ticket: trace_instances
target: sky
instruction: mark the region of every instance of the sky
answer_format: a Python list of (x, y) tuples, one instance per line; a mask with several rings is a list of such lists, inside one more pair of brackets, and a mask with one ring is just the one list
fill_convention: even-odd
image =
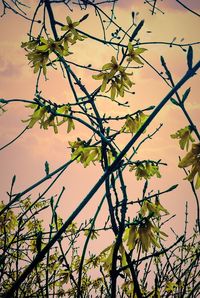
[[(137, 23), (144, 18), (144, 26), (139, 34), (140, 41), (147, 50), (143, 55), (145, 59), (161, 72), (160, 56), (164, 57), (176, 83), (183, 76), (187, 68), (186, 53), (179, 47), (160, 44), (152, 44), (152, 41), (170, 43), (175, 37), (178, 44), (184, 38), (183, 43), (192, 43), (200, 41), (200, 36), (198, 31), (199, 21), (198, 17), (186, 10), (174, 0), (164, 1), (158, 1), (158, 6), (164, 13), (157, 11), (155, 15), (151, 15), (150, 7), (141, 1), (121, 0), (116, 6), (115, 10), (117, 23), (127, 29), (131, 22), (131, 11), (137, 13), (135, 21)], [(0, 152), (1, 169), (0, 174), (0, 197), (5, 203), (8, 199), (6, 193), (10, 187), (10, 183), (14, 174), (17, 176), (14, 192), (22, 191), (45, 175), (44, 167), (45, 161), (49, 162), (50, 170), (54, 170), (70, 159), (70, 154), (68, 141), (74, 141), (78, 137), (87, 139), (90, 134), (82, 125), (75, 123), (76, 130), (67, 135), (64, 127), (59, 128), (59, 134), (55, 135), (52, 130), (43, 131), (36, 124), (33, 129), (26, 131), (21, 138)], [(170, 139), (170, 135), (189, 124), (180, 110), (169, 102), (148, 128), (148, 133), (152, 133), (163, 122), (163, 126), (155, 136), (141, 147), (136, 159), (160, 159), (169, 165), (161, 168), (162, 179), (152, 178), (148, 190), (161, 191), (175, 184), (180, 184), (174, 192), (162, 196), (162, 203), (172, 215), (176, 213), (176, 218), (171, 221), (171, 225), (175, 227), (179, 234), (183, 232), (185, 208), (186, 201), (188, 201), (190, 228), (193, 226), (196, 214), (195, 200), (189, 185), (184, 179), (184, 171), (178, 168), (178, 157), (186, 154), (179, 148), (178, 141)], [(20, 46), (22, 41), (26, 41), (30, 23), (19, 16), (8, 11), (0, 20), (1, 42), (0, 53), (0, 98), (9, 99), (17, 98), (24, 99), (30, 99), (34, 98), (36, 78), (25, 56), (25, 52)], [(130, 113), (139, 109), (158, 104), (170, 89), (158, 76), (152, 68), (145, 64), (143, 68), (134, 70), (133, 80), (135, 84), (133, 88), (135, 94), (128, 97), (130, 101), (130, 108), (118, 108), (116, 104), (100, 100), (96, 103), (100, 112), (115, 116)], [(84, 169), (81, 164), (73, 164), (62, 176), (52, 189), (48, 192), (47, 197), (60, 192), (64, 185), (66, 189), (59, 210), (61, 216), (66, 219), (81, 200), (101, 176), (103, 172), (97, 164)], [(92, 64), (92, 66), (100, 69), (115, 53), (112, 48), (87, 39), (73, 47), (73, 55), (68, 57), (75, 63)], [(30, 112), (23, 103), (14, 103), (6, 106), (6, 112), (0, 118), (0, 147), (6, 144), (22, 131), (26, 125), (21, 120), (27, 119)], [(44, 97), (59, 103), (68, 102), (72, 95), (66, 81), (58, 67), (58, 71), (49, 70), (47, 75), (48, 80), (41, 79), (40, 88)], [(199, 115), (200, 106), (199, 97), (199, 75), (195, 75), (180, 91), (181, 95), (190, 86), (191, 92), (186, 105), (188, 111), (196, 126), (200, 128)], [(80, 25), (80, 29), (98, 37), (102, 39), (102, 32), (99, 21), (95, 16), (94, 11), (90, 10), (88, 19)], [(136, 181), (134, 174), (126, 171), (126, 180), (128, 195), (131, 200), (141, 197), (143, 183)], [(86, 12), (74, 7), (72, 13), (58, 4), (55, 8), (55, 16), (64, 24), (66, 16), (70, 15), (73, 20), (79, 20)], [(102, 187), (80, 215), (78, 220), (89, 219), (94, 213), (104, 192)], [(84, 69), (73, 68), (90, 92), (99, 85), (91, 77), (92, 73)], [(185, 1), (183, 2), (195, 11), (200, 12), (199, 0)], [(107, 206), (105, 203), (97, 223), (100, 225), (107, 215)], [(118, 146), (122, 149), (125, 144), (130, 139), (130, 135), (119, 139)], [(199, 45), (194, 45), (194, 62), (199, 59)], [(45, 188), (38, 188), (32, 195), (34, 196)], [(29, 1), (31, 8), (36, 1)], [(106, 11), (110, 14), (110, 7), (106, 6)], [(133, 214), (137, 211), (132, 207)], [(113, 31), (111, 27), (107, 34)], [(36, 25), (35, 33), (39, 30)], [(34, 11), (30, 9), (30, 15)], [(106, 239), (109, 245), (110, 239)], [(43, 216), (48, 218), (48, 214)]]

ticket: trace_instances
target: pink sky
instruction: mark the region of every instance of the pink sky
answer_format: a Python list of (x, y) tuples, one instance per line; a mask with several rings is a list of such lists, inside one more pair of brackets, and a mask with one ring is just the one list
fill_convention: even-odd
[[(12, 176), (17, 175), (15, 191), (22, 191), (44, 175), (44, 162), (48, 160), (51, 171), (70, 159), (70, 152), (67, 148), (69, 140), (75, 140), (78, 136), (86, 139), (90, 133), (79, 124), (75, 123), (76, 130), (67, 135), (64, 127), (59, 129), (59, 134), (55, 135), (52, 130), (44, 131), (40, 130), (37, 125), (32, 130), (28, 130), (19, 140), (1, 152), (0, 159), (1, 164), (0, 181), (0, 188), (1, 200), (7, 201), (6, 193), (9, 189)], [(185, 201), (189, 201), (189, 218), (192, 227), (196, 216), (195, 201), (188, 182), (184, 180), (185, 174), (178, 166), (178, 155), (182, 156), (186, 153), (180, 151), (177, 140), (171, 140), (170, 135), (188, 124), (181, 112), (169, 102), (153, 123), (149, 126), (148, 133), (152, 133), (160, 123), (164, 123), (163, 127), (153, 139), (145, 143), (135, 159), (161, 159), (170, 166), (161, 168), (162, 180), (152, 178), (149, 184), (149, 190), (160, 191), (178, 183), (179, 187), (173, 192), (163, 196), (162, 204), (173, 214), (177, 214), (176, 220), (171, 221), (171, 225), (175, 225), (177, 231), (181, 233), (183, 229)], [(24, 50), (20, 48), (21, 41), (26, 41), (29, 25), (26, 21), (11, 13), (7, 13), (1, 20), (0, 26), (1, 34), (0, 61), (0, 97), (5, 99), (16, 98), (32, 99), (34, 95), (34, 89), (36, 77), (28, 65)], [(132, 9), (139, 13), (137, 22), (144, 18), (145, 24), (139, 36), (142, 42), (159, 41), (171, 42), (175, 36), (178, 43), (183, 37), (185, 43), (200, 41), (200, 36), (196, 29), (200, 25), (197, 17), (184, 9), (172, 0), (159, 3), (159, 7), (165, 11), (164, 15), (160, 13), (152, 16), (149, 11), (149, 6), (145, 5), (140, 1), (119, 1), (116, 11), (118, 23), (126, 28), (130, 25)], [(157, 104), (169, 92), (169, 88), (156, 74), (152, 69), (145, 65), (143, 69), (135, 71), (133, 79), (135, 83), (133, 89), (136, 94), (130, 97), (130, 108), (120, 110), (112, 103), (97, 102), (101, 114), (105, 112), (113, 115), (133, 112), (138, 109)], [(53, 194), (60, 192), (63, 185), (67, 188), (60, 207), (60, 214), (65, 220), (102, 174), (100, 167), (92, 165), (85, 169), (79, 164), (73, 164), (48, 194), (48, 198)], [(144, 45), (149, 50), (144, 53), (144, 57), (157, 68), (161, 71), (160, 56), (164, 56), (176, 82), (182, 77), (186, 69), (186, 54), (179, 48), (160, 45)], [(0, 147), (10, 141), (25, 127), (21, 120), (26, 119), (30, 112), (22, 103), (18, 104), (11, 104), (6, 107), (7, 111), (0, 119)], [(114, 53), (112, 49), (87, 39), (73, 49), (73, 62), (82, 62), (86, 65), (90, 63), (95, 67), (100, 68), (104, 63), (109, 62), (110, 58)], [(63, 78), (59, 71), (49, 70), (48, 75), (48, 81), (42, 80), (41, 86), (43, 96), (59, 103), (68, 102), (71, 95)], [(190, 86), (191, 92), (186, 106), (195, 124), (199, 128), (199, 75), (197, 75), (181, 89), (180, 95)], [(139, 197), (142, 192), (142, 183), (136, 181), (133, 173), (127, 173), (128, 194), (131, 199)], [(102, 187), (81, 214), (79, 220), (92, 217), (104, 191)], [(94, 17), (94, 13), (91, 10), (89, 19), (79, 27), (102, 38), (102, 32), (97, 28), (98, 23)], [(91, 92), (97, 86), (98, 82), (91, 79), (92, 74), (85, 70), (75, 69), (78, 77), (82, 77), (82, 81)], [(59, 20), (65, 22), (66, 14), (59, 5), (56, 10), (56, 15)], [(98, 222), (100, 225), (107, 215), (107, 207), (105, 203)], [(198, 1), (184, 1), (193, 9), (200, 11)], [(75, 9), (71, 15), (74, 21), (78, 19), (86, 12), (81, 12)], [(199, 45), (194, 47), (194, 62), (199, 59)], [(118, 144), (121, 149), (125, 143), (125, 137)], [(130, 140), (130, 135), (127, 135), (126, 141)], [(40, 189), (33, 193), (39, 193)]]

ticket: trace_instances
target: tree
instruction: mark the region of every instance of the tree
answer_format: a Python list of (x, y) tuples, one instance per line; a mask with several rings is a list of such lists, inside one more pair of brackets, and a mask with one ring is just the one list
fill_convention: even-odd
[[(191, 88), (185, 89), (185, 84), (198, 74), (200, 61), (194, 62), (194, 49), (200, 43), (175, 43), (175, 39), (171, 42), (143, 42), (140, 37), (145, 21), (139, 18), (136, 12), (132, 12), (132, 20), (127, 29), (118, 24), (116, 10), (121, 1), (60, 1), (40, 0), (34, 9), (33, 16), (29, 18), (26, 4), (19, 1), (2, 1), (3, 15), (9, 10), (30, 22), (29, 38), (21, 44), (30, 67), (36, 77), (36, 84), (33, 98), (29, 100), (1, 98), (1, 113), (5, 113), (7, 108), (14, 102), (26, 104), (30, 115), (27, 119), (22, 119), (26, 127), (14, 140), (3, 146), (1, 150), (5, 149), (20, 137), (27, 130), (31, 131), (38, 125), (43, 130), (53, 129), (54, 134), (58, 134), (61, 126), (65, 127), (70, 157), (63, 165), (54, 170), (46, 160), (45, 165), (45, 174), (43, 178), (19, 192), (15, 193), (16, 176), (13, 177), (7, 201), (2, 201), (0, 210), (1, 248), (1, 297), (191, 297), (198, 297), (199, 292), (198, 271), (199, 249), (197, 237), (200, 229), (199, 214), (199, 206), (197, 192), (200, 187), (200, 135), (198, 129), (187, 108)], [(175, 132), (171, 131), (171, 138), (179, 140), (180, 148), (184, 153), (177, 164), (185, 173), (185, 179), (190, 184), (196, 204), (196, 221), (192, 233), (188, 233), (188, 208), (186, 204), (184, 234), (179, 236), (172, 230), (176, 236), (176, 241), (166, 245), (167, 234), (164, 228), (171, 222), (172, 216), (162, 202), (163, 195), (177, 191), (177, 182), (165, 189), (150, 192), (151, 182), (154, 177), (162, 180), (161, 169), (167, 164), (160, 159), (137, 159), (143, 144), (148, 142), (160, 132), (161, 125), (150, 133), (149, 126), (169, 102), (173, 106), (182, 113), (185, 118), (186, 125)], [(59, 217), (59, 206), (64, 196), (67, 185), (63, 186), (59, 194), (46, 197), (47, 193), (64, 172), (78, 163), (85, 168), (96, 166), (103, 172), (99, 179), (67, 218)], [(134, 95), (134, 80), (133, 75), (142, 72), (145, 65), (151, 67), (162, 82), (168, 85), (168, 91), (160, 102), (155, 105), (141, 106), (135, 111), (130, 103)], [(185, 54), (186, 70), (179, 78), (177, 84), (164, 56), (160, 57), (162, 72), (151, 64), (145, 56), (157, 44), (181, 51)], [(46, 97), (42, 87), (55, 72), (60, 72), (66, 83), (68, 92), (63, 104)], [(98, 52), (94, 54), (95, 66), (84, 61), (78, 62), (74, 57), (80, 56), (84, 44), (93, 45), (93, 41), (111, 53), (109, 60), (102, 65), (98, 65)], [(79, 217), (102, 186), (105, 193), (100, 201), (93, 217), (89, 220), (80, 221)], [(130, 173), (135, 184), (141, 187), (142, 195), (137, 199), (130, 197), (127, 181)], [(95, 12), (95, 28), (101, 25), (102, 35), (89, 33), (83, 28)], [(90, 242), (94, 241), (98, 246), (103, 240), (105, 235), (111, 238), (110, 244), (98, 252), (90, 252), (88, 248)], [(152, 16), (163, 12), (156, 0), (145, 2), (151, 9)], [(176, 1), (190, 14), (195, 18), (199, 16), (197, 12), (180, 1)], [(104, 205), (108, 209), (100, 226), (96, 225), (97, 219)], [(82, 139), (78, 126), (87, 128), (87, 137)], [(65, 23), (59, 17), (58, 8), (66, 11)], [(32, 197), (31, 192), (42, 186), (42, 192)], [(108, 111), (108, 107), (116, 107), (117, 115), (113, 116), (112, 111)], [(85, 77), (79, 77), (78, 69), (84, 69)], [(83, 15), (78, 19), (73, 9), (78, 10)], [(49, 215), (44, 223), (44, 212)], [(101, 102), (104, 106), (104, 112), (100, 107)], [(46, 186), (47, 181), (51, 182)]]

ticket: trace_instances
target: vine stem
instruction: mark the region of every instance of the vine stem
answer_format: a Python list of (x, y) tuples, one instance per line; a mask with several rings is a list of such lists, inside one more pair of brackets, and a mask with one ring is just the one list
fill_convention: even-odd
[(17, 194), (16, 194), (15, 198), (10, 201), (5, 207), (0, 210), (0, 216), (7, 210), (11, 207), (10, 206), (19, 201), (20, 198), (38, 186), (44, 182), (49, 179), (53, 176), (69, 166), (70, 164), (74, 162), (74, 160), (71, 160), (61, 166), (54, 171), (50, 173), (35, 183), (34, 184), (23, 191)]
[(44, 257), (55, 243), (60, 239), (61, 235), (65, 232), (67, 228), (72, 222), (88, 203), (96, 192), (101, 186), (108, 177), (113, 172), (121, 166), (123, 157), (129, 150), (138, 139), (144, 131), (149, 125), (161, 110), (180, 87), (193, 76), (194, 76), (196, 72), (200, 67), (200, 61), (198, 61), (192, 68), (188, 69), (186, 73), (176, 85), (175, 87), (171, 89), (169, 93), (164, 97), (151, 114), (142, 126), (127, 144), (124, 148), (119, 154), (111, 165), (107, 169), (98, 181), (69, 217), (58, 231), (54, 236), (40, 252), (30, 264), (24, 271), (16, 282), (12, 286), (3, 296), (4, 298), (8, 298), (12, 297), (14, 292), (19, 288), (22, 283), (29, 275), (38, 264), (42, 261)]
[(0, 151), (4, 149), (13, 143), (19, 138), (20, 138), (21, 135), (23, 135), (28, 128), (29, 127), (25, 127), (20, 133), (20, 134), (19, 134), (12, 140), (0, 148)]

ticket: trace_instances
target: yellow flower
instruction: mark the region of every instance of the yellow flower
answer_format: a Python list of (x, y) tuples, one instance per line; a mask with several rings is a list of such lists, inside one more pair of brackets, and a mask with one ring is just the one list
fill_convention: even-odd
[(59, 216), (57, 216), (55, 220), (56, 220), (55, 226), (58, 230), (62, 227), (63, 223), (63, 219)]
[(129, 74), (124, 71), (122, 72), (120, 72), (120, 77), (118, 76), (113, 77), (111, 81), (111, 85), (107, 92), (111, 91), (110, 92), (110, 95), (112, 100), (114, 100), (119, 94), (122, 97), (124, 97), (124, 93), (133, 85), (133, 83), (127, 76), (132, 74)]
[(128, 132), (132, 133), (132, 134), (137, 132), (140, 127), (140, 124), (138, 120), (136, 119), (138, 118), (133, 118), (130, 116), (128, 116), (123, 127), (122, 126), (121, 132)]
[(71, 269), (77, 271), (79, 270), (80, 263), (81, 257), (79, 255), (75, 255), (72, 261), (71, 265)]
[(138, 48), (134, 49), (132, 44), (129, 41), (128, 46), (128, 53), (127, 57), (128, 55), (127, 61), (129, 62), (134, 61), (139, 64), (143, 65), (142, 61), (139, 59), (138, 55), (139, 55), (148, 49), (142, 48)]
[(37, 73), (39, 71), (40, 67), (42, 67), (44, 76), (46, 76), (47, 71), (46, 66), (47, 63), (49, 59), (49, 53), (47, 52), (42, 52), (35, 50), (31, 52), (30, 52), (26, 55), (29, 61), (32, 62), (32, 66), (34, 69), (34, 73)]
[[(21, 47), (26, 49), (25, 50), (28, 52), (26, 55), (31, 64), (32, 61), (32, 66), (34, 69), (34, 73), (37, 73), (39, 70), (41, 66), (43, 70), (43, 73), (46, 77), (46, 71), (47, 73), (46, 66), (46, 65), (49, 59), (50, 47), (53, 46), (53, 42), (52, 38), (50, 44), (52, 45), (48, 44), (48, 41), (41, 37), (39, 41), (39, 39), (35, 40), (30, 40), (32, 41), (22, 43)], [(40, 48), (41, 48), (41, 50), (37, 49)]]
[[(72, 150), (71, 160), (76, 159), (77, 161), (82, 163), (84, 167), (86, 167), (92, 162), (95, 166), (95, 161), (101, 161), (102, 157), (101, 148), (101, 146), (87, 146), (84, 141), (78, 140), (80, 141), (70, 142), (69, 143), (70, 146)], [(114, 159), (114, 156), (113, 156), (111, 151), (109, 150), (107, 150), (107, 155), (109, 165)]]
[(71, 132), (70, 131), (75, 129), (75, 125), (74, 124), (73, 119), (69, 118), (67, 118), (68, 125), (67, 129), (67, 133)]
[[(91, 239), (92, 240), (97, 239), (99, 235), (97, 231), (93, 230), (92, 229), (90, 237)], [(88, 236), (88, 235), (90, 232), (89, 228), (88, 230), (87, 228), (84, 232), (84, 235), (87, 236)]]
[(171, 282), (173, 281), (169, 281), (166, 283), (165, 290), (167, 293), (172, 293), (176, 290), (178, 286), (177, 283)]
[[(60, 29), (63, 31), (70, 31), (68, 32), (72, 34), (72, 35), (68, 35), (68, 39), (72, 44), (76, 42), (76, 40), (82, 41), (87, 37), (85, 36), (84, 36), (78, 33), (78, 31), (74, 28), (76, 27), (80, 24), (79, 20), (78, 22), (72, 22), (71, 18), (68, 16), (67, 15), (66, 22), (67, 20), (67, 25), (64, 26)], [(72, 36), (73, 35), (73, 39), (71, 39)], [(66, 48), (66, 44), (65, 42), (65, 46)], [(64, 38), (66, 38), (65, 36)]]
[[(17, 218), (13, 211), (14, 210), (8, 209), (8, 211), (7, 211), (0, 216), (0, 231), (1, 235), (11, 236), (10, 235), (10, 233), (17, 227), (18, 221), (17, 223)], [(0, 210), (2, 210), (5, 206), (5, 205), (2, 201), (0, 204)]]
[(113, 257), (113, 253), (115, 244), (115, 242), (111, 245), (110, 245), (103, 250), (99, 255), (99, 261), (104, 264), (103, 265), (104, 269), (109, 271), (111, 267)]
[(138, 232), (138, 228), (134, 225), (133, 226), (132, 224), (130, 228), (126, 228), (124, 233), (123, 240), (128, 242), (127, 243), (128, 248), (130, 251), (134, 249), (137, 243), (139, 236)]
[(126, 73), (125, 70), (121, 70), (123, 71), (120, 71), (120, 78), (121, 84), (125, 86), (127, 88), (131, 88), (134, 83), (130, 80), (129, 76), (131, 76), (134, 74), (132, 73)]
[[(46, 65), (49, 59), (49, 54), (56, 51), (57, 52), (62, 56), (64, 55), (65, 56), (70, 54), (67, 47), (66, 48), (66, 43), (65, 38), (62, 39), (58, 41), (55, 41), (51, 38), (46, 39), (42, 37), (40, 37), (40, 39), (22, 43), (21, 47), (26, 49), (25, 50), (29, 53), (26, 55), (29, 61), (32, 62), (32, 66), (34, 69), (34, 73), (37, 73), (39, 70), (41, 66), (43, 70), (43, 75), (44, 73), (45, 77), (47, 72)], [(61, 44), (64, 43), (64, 46)]]
[(112, 165), (111, 164), (115, 159), (115, 158), (111, 150), (107, 149), (107, 153), (108, 165)]
[(92, 78), (96, 80), (103, 80), (100, 91), (103, 92), (105, 91), (107, 84), (110, 78), (109, 73), (105, 72), (102, 72), (97, 75), (93, 75)]
[[(40, 128), (46, 129), (47, 131), (48, 127), (53, 127), (55, 133), (57, 134), (58, 130), (57, 126), (59, 126), (66, 122), (68, 123), (67, 132), (68, 134), (71, 130), (75, 129), (75, 126), (72, 118), (62, 116), (64, 118), (60, 121), (58, 121), (58, 117), (48, 113), (47, 108), (46, 106), (40, 107), (39, 105), (35, 104), (32, 104), (25, 106), (34, 109), (34, 111), (32, 115), (30, 115), (30, 118), (26, 120), (22, 120), (22, 122), (28, 122), (29, 120), (28, 128), (32, 128), (38, 121), (40, 124)], [(70, 110), (70, 106), (68, 105), (64, 105), (55, 111), (59, 114), (63, 114), (67, 116), (67, 115)]]
[(191, 135), (192, 131), (190, 127), (188, 126), (186, 126), (186, 127), (179, 130), (174, 134), (171, 134), (171, 138), (176, 139), (180, 139), (179, 141), (180, 147), (183, 151), (186, 146), (186, 148), (187, 152), (189, 147), (190, 142), (194, 142), (195, 141), (192, 137)]
[(67, 25), (64, 26), (60, 29), (63, 31), (69, 31), (75, 36), (77, 36), (78, 33), (75, 28), (76, 27), (81, 23), (79, 22), (72, 22), (71, 18), (68, 16), (66, 17)]
[(77, 230), (77, 226), (76, 222), (72, 222), (68, 227), (66, 231), (67, 232), (71, 232), (69, 233), (75, 234), (76, 233), (78, 229)]
[(137, 178), (137, 180), (141, 180), (143, 178), (147, 180), (156, 175), (157, 178), (160, 178), (161, 176), (158, 165), (156, 165), (150, 162), (144, 162), (146, 163), (141, 163), (133, 165), (131, 165), (129, 171), (131, 171), (135, 170), (135, 175)]
[(154, 203), (147, 201), (143, 202), (140, 212), (141, 215), (144, 216), (145, 216), (148, 209), (149, 213), (152, 213), (154, 217), (159, 217), (161, 216), (160, 212), (162, 212), (166, 214), (170, 214), (169, 213), (160, 203), (159, 199), (157, 198), (156, 197), (155, 203)]
[(139, 241), (142, 247), (142, 251), (144, 252), (148, 252), (149, 248), (150, 250), (151, 245), (155, 246), (159, 248), (160, 246), (158, 242), (157, 242), (154, 234), (155, 230), (153, 224), (146, 218), (144, 223), (140, 224), (140, 226), (138, 229), (139, 237)]
[(124, 241), (127, 241), (127, 245), (129, 250), (133, 250), (137, 245), (137, 248), (139, 248), (141, 244), (142, 250), (144, 252), (148, 252), (152, 245), (153, 246), (160, 247), (159, 243), (158, 243), (156, 238), (159, 237), (161, 240), (161, 238), (160, 234), (166, 237), (168, 235), (161, 231), (155, 226), (154, 226), (148, 218), (143, 218), (143, 221), (139, 224), (139, 228), (138, 226), (133, 225), (125, 230), (123, 238)]
[[(100, 147), (92, 146), (90, 147), (81, 148), (79, 152), (78, 151), (77, 153), (81, 152), (81, 156), (77, 159), (80, 160), (82, 164), (83, 162), (84, 167), (87, 167), (92, 161), (94, 165), (95, 160), (96, 161), (100, 161), (101, 159), (101, 149)], [(76, 156), (76, 153), (75, 154), (74, 152), (73, 156)]]
[(155, 204), (159, 213), (160, 211), (164, 212), (167, 216), (169, 214), (168, 210), (162, 206), (158, 197), (156, 197), (155, 202)]
[(107, 92), (111, 91), (110, 92), (111, 101), (112, 99), (113, 101), (118, 94), (119, 94), (120, 90), (119, 86), (116, 80), (112, 80), (111, 83), (111, 85), (108, 91)]
[(91, 254), (93, 255), (89, 256), (91, 257), (85, 260), (85, 264), (86, 266), (90, 265), (90, 267), (97, 268), (99, 265), (101, 261), (101, 257), (99, 254), (98, 256)]
[(81, 139), (78, 140), (73, 142), (71, 141), (68, 142), (72, 150), (72, 152), (75, 152), (77, 148), (78, 149), (80, 146), (84, 146), (84, 144), (86, 142), (79, 140)]
[(63, 45), (65, 50), (68, 51), (69, 45), (69, 43), (74, 44), (75, 42), (73, 38), (72, 40), (72, 33), (69, 33), (65, 35), (62, 40), (63, 40)]
[[(68, 133), (72, 130), (76, 129), (75, 128), (75, 126), (72, 118), (66, 117), (63, 116), (63, 119), (60, 121), (58, 121), (58, 117), (56, 117), (57, 121), (57, 126), (59, 126), (66, 122), (68, 123), (67, 132)], [(68, 104), (69, 105), (65, 105), (57, 109), (56, 111), (58, 114), (62, 114), (67, 115), (70, 111), (70, 105)]]
[(102, 286), (104, 281), (103, 282), (103, 278), (96, 278), (94, 281), (93, 279), (92, 286), (94, 289), (98, 289), (102, 287), (100, 286)]
[(198, 143), (192, 145), (192, 148), (181, 161), (180, 161), (178, 166), (181, 168), (185, 168), (189, 166), (191, 166), (191, 170), (189, 175), (185, 178), (191, 182), (194, 180), (194, 179), (196, 175), (196, 182), (195, 187), (197, 190), (200, 186), (200, 143)]
[(39, 43), (39, 39), (35, 40), (31, 40), (27, 42), (22, 42), (21, 46), (22, 48), (26, 48), (30, 50), (32, 50), (36, 48), (36, 47)]
[(36, 104), (29, 104), (31, 105), (27, 105), (26, 107), (30, 107), (30, 108), (34, 109), (34, 111), (32, 115), (30, 115), (30, 118), (26, 120), (22, 120), (22, 122), (28, 122), (29, 120), (28, 128), (32, 128), (36, 123), (37, 122), (40, 120), (40, 121), (44, 119), (46, 111), (47, 111), (45, 106), (41, 107)]
[(111, 62), (105, 64), (102, 68), (102, 72), (101, 72), (97, 75), (93, 75), (92, 77), (96, 80), (103, 80), (102, 83), (100, 91), (102, 92), (105, 91), (106, 87), (110, 80), (111, 84), (110, 87), (107, 91), (107, 92), (111, 91), (111, 99), (114, 100), (119, 94), (122, 98), (124, 96), (124, 92), (128, 90), (133, 84), (129, 77), (130, 75), (131, 77), (132, 73), (127, 73), (125, 72), (125, 68), (119, 64), (114, 56), (113, 57), (112, 55)]
[(67, 269), (63, 269), (65, 270), (60, 270), (58, 273), (58, 277), (61, 278), (60, 283), (61, 286), (68, 283), (70, 276), (70, 271)]
[(123, 291), (124, 294), (125, 292), (126, 297), (136, 298), (138, 297), (137, 294), (133, 294), (134, 292), (134, 284), (132, 280), (128, 280), (126, 281), (122, 284), (121, 288)]
[(116, 58), (113, 56), (112, 55), (111, 62), (104, 65), (103, 64), (102, 70), (106, 71), (109, 70), (110, 70), (109, 77), (112, 78), (115, 74), (116, 73), (119, 71), (122, 72), (120, 71), (124, 71), (124, 67), (123, 67), (117, 63)]
[[(113, 257), (114, 250), (115, 246), (115, 241), (113, 244), (109, 246), (100, 253), (101, 259), (102, 264), (103, 262), (103, 266), (106, 271), (110, 271), (112, 267)], [(123, 244), (120, 244), (119, 248), (119, 252), (121, 256), (121, 266), (123, 267), (127, 265), (126, 256), (125, 250)], [(125, 271), (128, 275), (129, 274), (129, 270), (126, 269)]]
[(36, 50), (40, 52), (48, 52), (50, 53), (56, 51), (61, 55), (63, 55), (64, 51), (64, 49), (62, 45), (63, 40), (57, 41), (55, 41), (51, 38), (47, 39), (47, 40), (42, 37), (40, 39), (41, 45), (36, 46)]
[(121, 129), (121, 132), (126, 132), (130, 133), (129, 132), (133, 134), (134, 132), (135, 134), (144, 123), (148, 117), (148, 115), (146, 115), (142, 112), (139, 112), (136, 116), (135, 118), (134, 118), (130, 116), (128, 116), (124, 125)]
[(51, 115), (44, 121), (42, 120), (44, 119), (41, 119), (40, 128), (42, 128), (46, 130), (47, 130), (49, 126), (52, 126), (54, 130), (55, 135), (56, 134), (58, 133), (58, 129), (56, 124), (55, 121), (55, 116)]

